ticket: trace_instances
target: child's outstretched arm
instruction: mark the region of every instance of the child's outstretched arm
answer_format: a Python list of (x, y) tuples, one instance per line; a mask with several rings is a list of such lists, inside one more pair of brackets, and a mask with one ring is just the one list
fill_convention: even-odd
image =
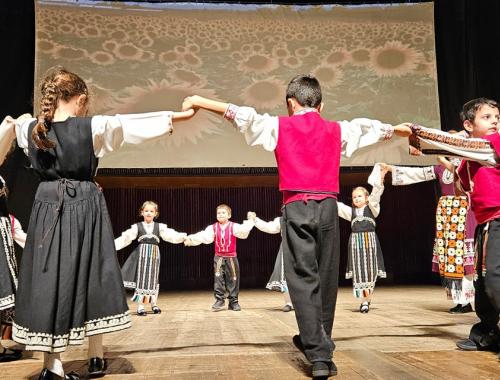
[(194, 234), (187, 235), (184, 240), (184, 245), (187, 246), (197, 246), (201, 244), (209, 244), (213, 243), (215, 236), (214, 230), (212, 225), (210, 225), (204, 230)]
[(352, 219), (352, 208), (342, 202), (337, 202), (338, 208), (338, 215), (339, 217), (348, 221), (351, 221)]
[(368, 198), (368, 206), (372, 212), (375, 218), (379, 215), (380, 211), (380, 202), (384, 189), (384, 182), (385, 176), (388, 170), (381, 165), (379, 166), (380, 174), (380, 183), (373, 183), (373, 188)]
[(183, 232), (178, 232), (173, 229), (167, 227), (167, 225), (162, 223), (159, 223), (159, 229), (160, 237), (165, 241), (175, 244), (183, 243), (185, 240), (187, 236), (187, 234)]
[(122, 249), (129, 245), (137, 238), (138, 234), (138, 229), (136, 224), (135, 224), (130, 227), (130, 228), (123, 232), (122, 232), (121, 236), (115, 239), (115, 248), (117, 251)]
[(249, 235), (250, 231), (251, 231), (255, 224), (252, 220), (244, 220), (242, 224), (234, 223), (233, 226), (233, 232), (234, 236), (240, 239), (246, 239)]
[(255, 227), (261, 231), (267, 233), (272, 234), (276, 234), (280, 232), (281, 232), (281, 217), (277, 217), (272, 221), (267, 222), (257, 217), (255, 219)]
[(249, 107), (237, 106), (233, 104), (221, 102), (194, 95), (185, 99), (183, 103), (183, 109), (200, 108), (206, 109), (221, 115), (232, 123), (240, 132), (244, 134), (247, 144), (253, 146), (258, 145), (262, 145), (265, 150), (272, 151), (276, 148), (277, 144), (279, 121), (277, 117), (266, 114), (258, 114), (254, 108)]
[[(10, 116), (6, 116), (0, 125), (0, 165), (1, 165), (11, 150), (14, 141), (17, 138), (19, 146), (24, 149), (24, 150), (27, 155), (28, 143), (28, 139), (27, 137), (29, 124), (35, 120), (30, 114), (24, 114), (15, 119)], [(23, 123), (23, 128), (19, 127)]]
[(178, 112), (176, 111), (172, 113), (172, 120), (175, 121), (180, 121), (185, 120), (190, 118), (195, 115), (196, 110), (194, 109), (188, 109)]

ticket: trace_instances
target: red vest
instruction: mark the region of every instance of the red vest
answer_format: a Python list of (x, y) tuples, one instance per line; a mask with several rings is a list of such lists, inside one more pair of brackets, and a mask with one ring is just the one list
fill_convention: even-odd
[[(471, 207), (479, 225), (500, 217), (500, 164), (494, 167), (487, 167), (475, 162), (466, 162), (464, 159), (458, 170), (459, 176), (463, 185), (468, 189), (469, 172), (473, 185), (473, 190), (470, 194), (471, 202)], [(493, 134), (482, 137), (489, 140), (498, 155), (500, 155), (500, 134)]]
[(340, 126), (337, 122), (333, 122), (322, 119), (318, 112), (305, 112), (307, 113), (285, 117), (279, 117), (279, 124), (278, 141), (275, 153), (279, 175), (279, 191), (334, 193), (339, 193), (339, 176), (341, 145), (341, 131)]
[(214, 240), (215, 256), (236, 257), (236, 238), (233, 233), (233, 222), (229, 222), (223, 230), (218, 222), (213, 225), (213, 227), (215, 236)]

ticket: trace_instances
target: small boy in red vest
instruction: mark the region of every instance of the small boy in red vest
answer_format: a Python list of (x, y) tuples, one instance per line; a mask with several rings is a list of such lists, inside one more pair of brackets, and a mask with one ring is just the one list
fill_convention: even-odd
[(335, 346), (331, 338), (337, 294), (340, 253), (337, 200), (339, 189), (339, 173), (341, 153), (348, 157), (357, 149), (392, 137), (393, 133), (409, 129), (402, 124), (395, 127), (375, 120), (363, 119), (339, 122), (325, 120), (320, 115), (323, 105), (320, 85), (317, 79), (311, 75), (299, 75), (292, 79), (287, 88), (286, 97), (288, 116), (259, 115), (252, 107), (241, 107), (196, 96), (185, 98), (183, 109), (202, 108), (221, 114), (243, 133), (249, 145), (262, 145), (266, 150), (275, 152), (279, 176), (279, 187), (283, 194), (283, 214), (282, 235), (285, 275), (295, 312), (300, 334), (293, 337), (293, 342), (313, 365), (312, 374), (316, 378), (335, 375), (338, 371), (332, 360), (333, 351)]
[(187, 246), (196, 246), (202, 244), (209, 244), (214, 243), (215, 252), (214, 261), (214, 292), (216, 301), (212, 306), (212, 311), (219, 311), (224, 310), (226, 294), (229, 302), (228, 307), (229, 310), (237, 311), (241, 310), (238, 300), (240, 281), (240, 276), (239, 263), (237, 258), (236, 243), (236, 239), (246, 239), (254, 225), (252, 221), (247, 220), (240, 224), (231, 222), (231, 208), (225, 204), (219, 204), (216, 210), (217, 222), (209, 226), (204, 230), (195, 234), (188, 235), (183, 243)]

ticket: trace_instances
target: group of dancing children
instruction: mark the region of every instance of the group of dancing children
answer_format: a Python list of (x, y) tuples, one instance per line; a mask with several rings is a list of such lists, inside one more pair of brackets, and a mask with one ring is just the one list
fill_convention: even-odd
[[(214, 311), (223, 308), (227, 293), (231, 310), (238, 310), (239, 269), (236, 254), (236, 238), (247, 236), (252, 226), (261, 224), (253, 212), (242, 225), (229, 221), (231, 209), (223, 204), (217, 208), (217, 222), (197, 234), (185, 235), (153, 221), (159, 210), (153, 202), (146, 202), (140, 211), (145, 222), (134, 225), (115, 240), (103, 194), (94, 181), (99, 158), (118, 150), (124, 143), (137, 144), (156, 138), (168, 138), (175, 121), (192, 117), (200, 107), (221, 115), (243, 134), (248, 144), (257, 145), (275, 153), (283, 201), (282, 214), (271, 231), (282, 235), (282, 263), (277, 265), (284, 275), (299, 331), (291, 340), (311, 363), (313, 378), (324, 378), (338, 373), (332, 356), (335, 347), (332, 331), (337, 295), (340, 253), (338, 215), (352, 223), (348, 275), (353, 277), (355, 295), (362, 297), (361, 312), (368, 312), (376, 277), (384, 275), (380, 246), (374, 232), (386, 166), (381, 166), (371, 193), (361, 187), (353, 190), (353, 208), (338, 203), (340, 157), (353, 155), (357, 149), (392, 138), (393, 134), (409, 137), (416, 150), (465, 157), (458, 169), (463, 191), (469, 192), (473, 211), (478, 222), (477, 249), (476, 311), (481, 320), (472, 330), (469, 339), (461, 343), (463, 349), (489, 349), (499, 343), (498, 320), (500, 301), (500, 236), (500, 173), (498, 162), (500, 139), (497, 132), (498, 103), (479, 100), (467, 108), (464, 126), (470, 139), (405, 123), (394, 126), (374, 120), (328, 121), (320, 116), (323, 106), (320, 84), (312, 75), (300, 75), (292, 79), (286, 90), (287, 116), (260, 115), (254, 109), (194, 96), (184, 99), (181, 112), (168, 111), (114, 116), (87, 116), (89, 95), (86, 83), (76, 74), (59, 67), (51, 70), (41, 83), (38, 118), (5, 118), (0, 128), (0, 163), (6, 157), (13, 141), (25, 152), (41, 180), (35, 196), (19, 272), (0, 265), (0, 309), (15, 308), (12, 326), (12, 339), (26, 349), (44, 352), (43, 368), (38, 379), (79, 379), (78, 373), (65, 373), (60, 355), (69, 346), (82, 344), (85, 337), (89, 337), (88, 372), (89, 377), (104, 376), (107, 366), (102, 345), (102, 334), (129, 328), (131, 321), (122, 280), (135, 289), (134, 299), (140, 305), (151, 303), (153, 312), (161, 312), (157, 305), (160, 238), (170, 242), (191, 245), (214, 243), (215, 297)], [(16, 222), (5, 211), (2, 217), (2, 260), (12, 260)], [(115, 251), (138, 239), (140, 245), (126, 263), (123, 280)], [(371, 264), (358, 273), (356, 269), (369, 255)], [(15, 350), (3, 352), (15, 356)]]

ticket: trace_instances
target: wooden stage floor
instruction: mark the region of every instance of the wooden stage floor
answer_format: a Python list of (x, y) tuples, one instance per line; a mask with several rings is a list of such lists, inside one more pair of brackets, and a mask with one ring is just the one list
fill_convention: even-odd
[[(162, 292), (159, 304), (163, 311), (160, 315), (149, 314), (145, 317), (136, 317), (134, 305), (130, 303), (133, 312), (133, 328), (121, 332), (105, 335), (104, 343), (109, 365), (107, 379), (271, 379), (305, 379), (309, 377), (307, 360), (292, 345), (291, 338), (297, 331), (294, 312), (285, 313), (280, 310), (283, 303), (281, 294), (264, 290), (242, 290), (240, 296), (241, 312), (225, 311), (214, 313), (209, 310), (213, 300), (211, 291)], [(367, 315), (357, 312), (359, 305), (352, 296), (350, 288), (342, 288), (339, 293), (334, 331), (337, 348), (333, 356), (339, 370), (338, 379), (500, 379), (500, 362), (497, 354), (485, 352), (462, 352), (456, 349), (454, 341), (467, 336), (470, 327), (476, 320), (475, 313), (452, 315), (445, 312), (453, 305), (445, 299), (444, 290), (439, 287), (420, 286), (416, 287), (380, 287), (376, 289), (371, 311)], [(42, 366), (41, 355), (37, 353), (27, 353), (22, 361), (0, 364), (0, 379), (36, 378)], [(66, 371), (74, 370), (86, 376), (86, 346), (75, 346), (62, 355)]]

